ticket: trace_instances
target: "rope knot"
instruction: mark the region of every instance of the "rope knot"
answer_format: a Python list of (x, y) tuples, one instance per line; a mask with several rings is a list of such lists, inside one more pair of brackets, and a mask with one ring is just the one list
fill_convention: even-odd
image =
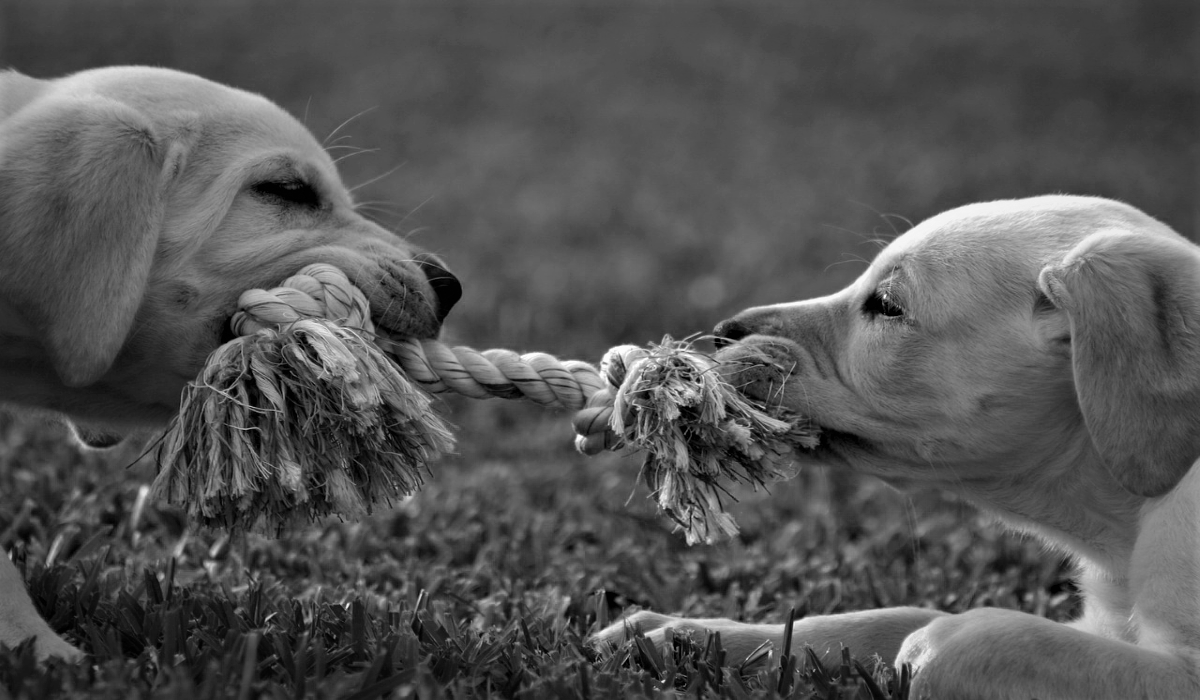
[(324, 318), (340, 326), (352, 328), (374, 336), (374, 326), (370, 318), (368, 301), (360, 289), (351, 283), (344, 273), (332, 265), (319, 263), (306, 266), (295, 275), (284, 280), (280, 286), (269, 290), (255, 289), (244, 292), (237, 303), (239, 308), (230, 322), (235, 335), (249, 335), (263, 329), (278, 330), (283, 326), (308, 318)]

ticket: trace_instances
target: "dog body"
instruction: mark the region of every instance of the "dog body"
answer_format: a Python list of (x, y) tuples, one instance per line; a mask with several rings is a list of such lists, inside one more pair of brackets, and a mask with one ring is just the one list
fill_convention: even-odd
[[(39, 80), (13, 72), (0, 72), (0, 402), (50, 412), (68, 418), (86, 443), (105, 447), (129, 431), (163, 425), (176, 412), (182, 386), (196, 376), (209, 353), (228, 338), (227, 324), (242, 290), (274, 286), (310, 262), (338, 265), (367, 295), (380, 330), (398, 337), (436, 337), (442, 320), (462, 291), (437, 259), (360, 216), (329, 155), (303, 125), (265, 98), (182, 73), (158, 68), (124, 67), (86, 71), (55, 80)], [(10, 561), (0, 557), (0, 643), (11, 645), (33, 635), (40, 655), (78, 655), (37, 616)]]
[[(766, 355), (791, 372), (783, 382), (756, 363), (732, 377), (751, 394), (783, 404), (811, 417), (825, 432), (820, 447), (804, 457), (817, 465), (875, 475), (899, 487), (934, 486), (961, 494), (1015, 529), (1037, 536), (1076, 561), (1084, 610), (1079, 620), (1064, 625), (1011, 610), (985, 608), (954, 615), (918, 608), (897, 608), (808, 618), (794, 623), (793, 638), (836, 664), (843, 643), (857, 653), (915, 665), (914, 697), (977, 698), (1200, 698), (1200, 467), (1193, 466), (1200, 456), (1200, 250), (1166, 226), (1127, 205), (1096, 198), (1052, 196), (970, 205), (933, 217), (900, 236), (882, 251), (860, 278), (841, 292), (814, 300), (752, 308), (719, 325), (715, 333), (732, 343), (718, 353), (724, 359)], [(718, 631), (732, 659), (749, 653), (765, 640), (781, 649), (784, 626), (678, 618), (642, 611), (600, 632), (599, 642), (618, 643), (634, 625), (661, 642), (665, 628)]]

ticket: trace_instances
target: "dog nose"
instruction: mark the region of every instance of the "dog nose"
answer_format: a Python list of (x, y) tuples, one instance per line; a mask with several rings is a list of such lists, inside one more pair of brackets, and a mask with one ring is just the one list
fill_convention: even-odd
[(718, 323), (714, 329), (714, 343), (717, 348), (722, 348), (727, 346), (752, 334), (753, 330), (744, 323), (736, 318), (731, 318)]
[(437, 257), (430, 254), (422, 253), (414, 256), (414, 262), (422, 270), (437, 298), (437, 317), (439, 322), (443, 321), (462, 296), (462, 288), (459, 281), (444, 265)]

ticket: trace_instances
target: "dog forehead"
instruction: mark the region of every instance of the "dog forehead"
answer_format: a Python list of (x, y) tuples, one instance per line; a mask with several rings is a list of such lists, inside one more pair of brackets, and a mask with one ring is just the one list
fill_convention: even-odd
[(879, 264), (893, 267), (900, 263), (932, 270), (951, 270), (964, 268), (981, 273), (990, 269), (1007, 276), (1015, 274), (1034, 275), (1040, 266), (1058, 259), (1091, 233), (1102, 228), (1114, 226), (1143, 228), (1149, 218), (1133, 207), (1107, 199), (1064, 195), (1046, 196), (978, 203), (955, 208), (926, 219), (894, 240), (877, 258)]
[(327, 155), (306, 127), (279, 106), (261, 95), (228, 86), (191, 74), (169, 69), (137, 66), (123, 66), (82, 71), (57, 81), (56, 90), (81, 96), (92, 94), (123, 103), (139, 111), (156, 124), (169, 129), (185, 126), (197, 127), (206, 134), (204, 141), (221, 144), (236, 144), (242, 151), (262, 147), (287, 148), (306, 156), (325, 160)]
[(1048, 262), (1061, 256), (1081, 234), (1076, 231), (1092, 228), (1077, 221), (1082, 218), (1070, 212), (1080, 208), (1075, 201), (1008, 200), (956, 208), (927, 219), (895, 239), (877, 257), (867, 275), (869, 283), (888, 278), (901, 280), (905, 294), (914, 311), (929, 323), (961, 323), (960, 315), (976, 309), (1020, 306), (1035, 295), (1038, 270)]

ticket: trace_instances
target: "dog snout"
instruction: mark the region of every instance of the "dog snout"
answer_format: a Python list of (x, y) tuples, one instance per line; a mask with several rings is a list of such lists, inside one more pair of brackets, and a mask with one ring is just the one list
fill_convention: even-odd
[(414, 262), (421, 270), (427, 279), (436, 297), (437, 303), (437, 318), (439, 323), (443, 321), (462, 296), (462, 287), (456, 276), (451, 273), (440, 259), (430, 254), (423, 253), (414, 256)]
[(719, 349), (754, 335), (767, 335), (771, 336), (788, 335), (783, 332), (796, 305), (769, 305), (749, 308), (740, 312), (731, 318), (721, 322), (714, 328), (715, 343)]
[(713, 332), (714, 336), (714, 343), (717, 348), (721, 348), (726, 347), (752, 334), (754, 330), (736, 317), (719, 322), (715, 327)]
[(718, 348), (724, 347), (753, 335), (776, 335), (779, 331), (779, 316), (773, 307), (755, 307), (741, 312), (731, 318), (721, 322), (714, 328), (715, 343)]

